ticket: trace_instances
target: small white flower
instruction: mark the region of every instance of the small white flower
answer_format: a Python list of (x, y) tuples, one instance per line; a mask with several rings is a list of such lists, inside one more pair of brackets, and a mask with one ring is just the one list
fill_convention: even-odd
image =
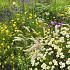
[(31, 63), (33, 67), (35, 64), (35, 60), (33, 59), (31, 59)]
[(48, 51), (53, 49), (51, 48), (49, 48)]
[(55, 25), (55, 29), (59, 28), (58, 27), (58, 25)]
[(66, 45), (66, 48), (70, 48), (70, 45)]
[(40, 60), (42, 58), (38, 57), (37, 56), (37, 60)]
[(65, 63), (62, 63), (60, 67), (60, 68), (64, 68), (65, 67)]
[(69, 58), (66, 62), (66, 64), (68, 64), (69, 66), (70, 62), (70, 60)]
[(48, 45), (52, 45), (52, 44), (51, 40), (48, 44)]
[(64, 36), (68, 33), (65, 31), (61, 31), (60, 34), (62, 34)]
[(52, 47), (54, 47), (54, 49), (58, 49), (59, 46), (58, 46), (54, 44), (52, 44)]
[(60, 54), (61, 55), (63, 55), (62, 51)]
[(46, 60), (46, 54), (43, 55), (43, 60)]
[(49, 15), (49, 12), (45, 12), (46, 15)]
[(70, 61), (66, 61), (66, 64), (70, 64)]
[(65, 43), (64, 38), (65, 37), (60, 37), (59, 40), (59, 41), (63, 43), (64, 41)]
[(40, 62), (43, 62), (42, 58), (41, 60), (40, 58)]
[(29, 70), (34, 70), (31, 68), (29, 68)]
[(68, 39), (70, 37), (68, 33), (66, 36)]
[(62, 55), (61, 54), (60, 58), (64, 58), (66, 56)]
[(54, 49), (58, 49), (58, 46), (56, 45), (54, 45)]
[(43, 54), (38, 52), (37, 57), (41, 57), (40, 58), (44, 56)]
[(60, 58), (64, 58), (65, 57), (61, 51), (60, 56)]
[(46, 55), (48, 52), (45, 52)]
[(45, 66), (47, 66), (44, 62), (41, 66), (42, 69), (46, 69), (47, 67)]
[(60, 65), (62, 65), (62, 62), (59, 62)]
[(36, 62), (35, 65), (36, 66), (40, 63), (38, 62)]
[(52, 38), (51, 41), (54, 41), (55, 39), (56, 38)]
[(70, 58), (67, 59), (70, 61)]
[(52, 51), (47, 54), (50, 55), (54, 52)]
[(67, 69), (70, 70), (70, 66), (68, 66)]
[(54, 70), (55, 66), (53, 66), (52, 65), (51, 70)]
[(49, 67), (48, 65), (46, 69), (50, 69), (50, 65)]
[(49, 65), (52, 65), (52, 62), (50, 60)]
[(36, 67), (34, 70), (38, 70)]
[(17, 4), (15, 3), (17, 2), (13, 2), (13, 5)]
[(57, 36), (59, 32), (58, 28), (58, 25), (55, 26), (55, 32)]
[(45, 43), (48, 43), (48, 40), (45, 40)]
[(56, 65), (57, 67), (58, 63), (54, 58), (53, 62), (55, 66)]
[(67, 52), (70, 53), (70, 50)]
[(70, 45), (70, 41), (68, 41), (67, 44)]
[(54, 45), (56, 44), (52, 44), (52, 47), (56, 46)]
[(58, 53), (61, 53), (62, 49), (63, 48), (58, 48)]
[(56, 57), (58, 58), (60, 54), (57, 52)]

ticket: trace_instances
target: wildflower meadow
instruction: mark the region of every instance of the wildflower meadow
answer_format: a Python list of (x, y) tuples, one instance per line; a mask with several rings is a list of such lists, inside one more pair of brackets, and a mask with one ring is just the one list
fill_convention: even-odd
[(70, 0), (0, 0), (0, 70), (70, 70)]

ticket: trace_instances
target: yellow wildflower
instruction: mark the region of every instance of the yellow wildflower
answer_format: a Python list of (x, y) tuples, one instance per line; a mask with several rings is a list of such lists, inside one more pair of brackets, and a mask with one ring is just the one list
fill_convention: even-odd
[(15, 34), (14, 32), (13, 37)]
[(12, 56), (12, 59), (14, 59), (14, 56)]
[(7, 48), (9, 49), (10, 47), (8, 44)]
[(60, 16), (64, 16), (63, 12), (61, 15), (60, 13)]
[(2, 46), (5, 44), (1, 43)]
[(13, 27), (16, 27), (16, 24), (13, 24)]
[(16, 16), (20, 16), (19, 12), (17, 15), (16, 13)]
[(53, 17), (54, 19), (56, 18), (54, 17)]
[(28, 14), (31, 16), (32, 16), (32, 13)]
[(16, 23), (15, 21), (14, 24)]
[(40, 25), (39, 23), (39, 27), (42, 27), (41, 23)]
[(37, 25), (40, 23), (36, 22)]
[(47, 32), (51, 31), (49, 30), (51, 29), (47, 29)]
[(4, 29), (7, 29), (7, 27), (8, 26), (4, 25)]
[(5, 38), (2, 39), (5, 40)]
[(15, 31), (17, 28), (18, 27), (15, 27)]
[(29, 19), (33, 18), (32, 17), (32, 14), (29, 14)]
[(5, 65), (7, 62), (8, 61), (4, 61)]
[(9, 30), (6, 30), (6, 33), (9, 33)]
[(10, 20), (13, 22), (15, 20)]
[(36, 13), (34, 16), (36, 17)]
[(15, 68), (12, 69), (15, 70)]
[(10, 61), (11, 64), (13, 61)]
[(20, 18), (17, 18), (18, 21)]

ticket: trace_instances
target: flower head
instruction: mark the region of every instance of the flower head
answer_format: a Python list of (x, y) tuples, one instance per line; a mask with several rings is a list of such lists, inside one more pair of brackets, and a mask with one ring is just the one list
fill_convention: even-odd
[(53, 25), (56, 25), (58, 23), (55, 21), (51, 21), (52, 26)]

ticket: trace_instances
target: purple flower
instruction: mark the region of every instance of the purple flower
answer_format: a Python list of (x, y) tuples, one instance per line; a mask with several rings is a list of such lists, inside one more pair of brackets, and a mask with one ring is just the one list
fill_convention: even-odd
[(25, 0), (21, 0), (22, 4), (24, 1)]
[(14, 7), (13, 12), (18, 12), (18, 8), (16, 7)]
[(30, 2), (28, 1), (30, 0), (26, 0), (26, 3)]
[(59, 22), (58, 25), (60, 28), (64, 23), (63, 22)]
[(59, 26), (63, 25), (63, 22), (59, 22), (58, 25), (61, 25)]
[(58, 23), (55, 21), (51, 21), (52, 26), (53, 25), (56, 25)]
[(8, 16), (12, 15), (9, 13), (11, 12), (6, 9), (4, 9), (3, 14), (7, 16)]
[(7, 16), (10, 16), (12, 14), (9, 12), (7, 12)]
[(4, 13), (8, 12), (6, 11), (8, 10), (4, 9)]
[(20, 13), (23, 13), (24, 9), (22, 8), (20, 8)]
[(27, 3), (30, 1), (28, 0), (21, 0), (22, 3), (26, 2)]

